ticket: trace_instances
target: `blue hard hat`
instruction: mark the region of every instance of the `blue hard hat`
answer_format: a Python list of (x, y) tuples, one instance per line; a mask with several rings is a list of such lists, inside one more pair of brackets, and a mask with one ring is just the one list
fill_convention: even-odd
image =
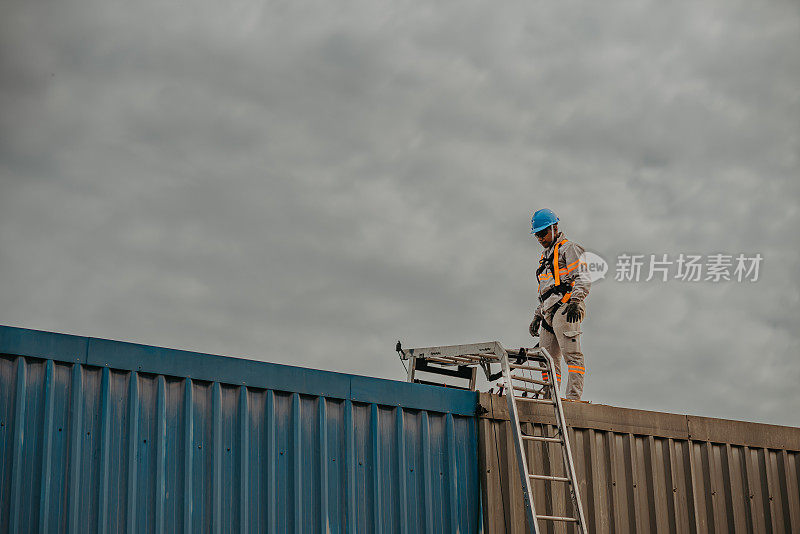
[(551, 209), (543, 208), (545, 209), (540, 209), (535, 212), (532, 218), (532, 229), (531, 233), (533, 234), (547, 228), (552, 225), (557, 223), (559, 220), (555, 213)]

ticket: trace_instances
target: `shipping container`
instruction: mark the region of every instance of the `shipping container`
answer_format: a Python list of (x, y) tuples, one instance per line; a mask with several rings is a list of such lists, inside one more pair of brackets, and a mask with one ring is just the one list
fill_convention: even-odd
[(119, 342), (0, 326), (0, 532), (399, 532), (476, 532), (481, 528), (475, 393)]
[[(584, 511), (590, 533), (799, 533), (800, 527), (800, 428), (734, 421), (571, 402), (563, 402)], [(519, 471), (508, 418), (506, 398), (483, 393), (480, 400), (482, 408), (479, 429), (484, 524), (486, 533), (527, 533)], [(552, 515), (573, 515), (571, 501), (565, 483), (538, 480), (532, 485), (537, 512)], [(526, 442), (530, 473), (564, 476), (560, 447), (554, 444)], [(553, 435), (555, 422), (552, 408), (529, 403), (518, 403), (523, 430), (530, 435)], [(573, 532), (574, 527), (542, 521), (543, 532)]]

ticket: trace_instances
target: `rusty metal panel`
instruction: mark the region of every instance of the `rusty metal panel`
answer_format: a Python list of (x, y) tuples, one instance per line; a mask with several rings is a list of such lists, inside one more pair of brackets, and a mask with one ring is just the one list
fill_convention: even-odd
[[(590, 533), (664, 532), (669, 533), (743, 532), (800, 533), (800, 428), (739, 422), (576, 403), (564, 403), (582, 497)], [(479, 440), (485, 533), (527, 533), (522, 496), (505, 400), (500, 397), (481, 393), (481, 404), (488, 412), (479, 419)], [(533, 486), (538, 513), (571, 515), (572, 509), (565, 484), (538, 480)], [(528, 453), (534, 473), (564, 476), (559, 447), (549, 443), (528, 442)], [(539, 435), (556, 430), (550, 409), (526, 402), (521, 415), (526, 431)], [(571, 525), (546, 525), (545, 532), (573, 532)]]
[(477, 532), (481, 524), (475, 393), (79, 337), (0, 327), (0, 532), (401, 532)]

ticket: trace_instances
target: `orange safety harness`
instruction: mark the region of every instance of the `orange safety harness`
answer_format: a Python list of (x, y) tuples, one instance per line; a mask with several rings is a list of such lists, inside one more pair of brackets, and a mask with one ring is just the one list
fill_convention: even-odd
[(540, 265), (536, 272), (537, 280), (541, 285), (540, 275), (549, 265), (552, 257), (552, 265), (551, 269), (553, 273), (554, 281), (554, 285), (550, 288), (539, 295), (540, 302), (544, 302), (550, 296), (555, 293), (564, 294), (559, 302), (565, 303), (569, 300), (574, 282), (561, 283), (558, 252), (559, 246), (568, 240), (564, 239), (555, 244), (552, 256), (546, 259), (543, 252), (540, 261)]

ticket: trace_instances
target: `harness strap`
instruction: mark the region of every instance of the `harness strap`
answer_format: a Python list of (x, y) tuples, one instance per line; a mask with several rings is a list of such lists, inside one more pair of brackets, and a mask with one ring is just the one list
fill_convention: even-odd
[(553, 294), (557, 293), (565, 295), (571, 295), (572, 283), (564, 283), (552, 287), (546, 290), (542, 293), (539, 296), (540, 301), (543, 302)]
[[(561, 303), (567, 303), (571, 297), (571, 291), (566, 293), (565, 293), (561, 300)], [(574, 285), (574, 282), (572, 282), (571, 286)]]
[[(563, 285), (560, 282), (560, 270), (558, 262), (559, 260), (558, 251), (559, 245), (560, 245), (568, 240), (564, 239), (556, 244), (554, 249), (553, 260), (554, 283), (556, 288)], [(571, 296), (571, 291), (567, 291), (564, 295), (561, 300), (562, 303), (566, 303)], [(574, 284), (574, 281), (567, 286), (571, 289)]]
[(556, 286), (560, 285), (560, 271), (558, 263), (559, 261), (558, 251), (559, 247), (562, 243), (566, 242), (566, 239), (563, 240), (555, 244), (553, 255), (553, 263), (554, 283)]
[(552, 327), (543, 319), (541, 322), (541, 327), (542, 327), (548, 332), (552, 334), (554, 334), (554, 331)]
[(571, 296), (571, 292), (574, 282), (562, 284), (560, 280), (559, 255), (558, 254), (559, 246), (568, 240), (565, 238), (555, 244), (553, 252), (551, 256), (545, 259), (543, 254), (540, 261), (540, 265), (536, 272), (537, 280), (539, 276), (546, 268), (548, 264), (552, 261), (552, 270), (554, 278), (554, 286), (542, 293), (539, 298), (542, 303), (551, 295), (555, 293), (559, 293), (564, 294), (560, 302), (566, 303)]
[[(554, 335), (554, 331), (551, 325), (548, 324), (546, 320), (542, 317), (541, 325), (546, 331)], [(561, 303), (559, 303), (554, 306), (554, 310), (553, 315), (557, 312), (561, 305)]]
[(548, 265), (551, 261), (555, 265), (554, 274), (558, 269), (557, 259), (558, 257), (558, 246), (568, 241), (565, 237), (560, 242), (556, 243), (553, 253), (549, 256), (545, 257), (543, 252), (540, 258), (540, 264), (536, 272), (537, 279), (540, 274), (550, 265)]

